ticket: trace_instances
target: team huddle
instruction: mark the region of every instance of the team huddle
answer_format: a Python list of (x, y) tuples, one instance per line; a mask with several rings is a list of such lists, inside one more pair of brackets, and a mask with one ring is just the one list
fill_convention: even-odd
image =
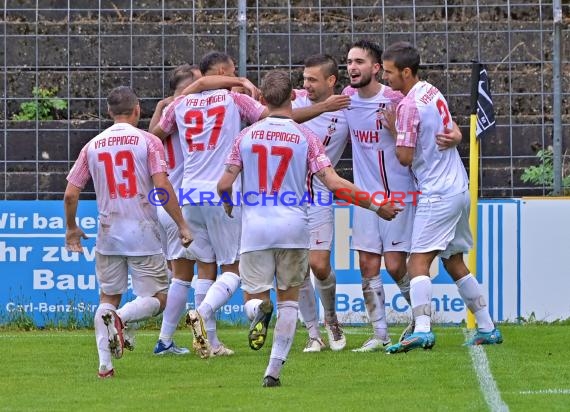
[[(418, 79), (419, 51), (406, 42), (395, 43), (382, 52), (378, 44), (362, 39), (351, 46), (346, 59), (350, 83), (339, 96), (333, 93), (339, 75), (336, 61), (329, 55), (314, 55), (305, 60), (303, 90), (294, 90), (288, 72), (274, 70), (265, 74), (259, 89), (245, 78), (235, 77), (234, 61), (225, 53), (209, 52), (197, 66), (184, 65), (174, 69), (169, 83), (173, 95), (159, 102), (147, 132), (137, 128), (141, 110), (135, 93), (128, 87), (113, 88), (106, 101), (114, 124), (86, 144), (69, 174), (65, 196), (66, 248), (81, 252), (82, 230), (74, 223), (80, 192), (92, 177), (100, 216), (96, 247), (96, 274), (100, 288), (100, 302), (94, 320), (101, 379), (114, 376), (113, 358), (121, 358), (124, 349), (134, 349), (134, 323), (162, 313), (162, 325), (153, 354), (186, 355), (191, 350), (175, 345), (173, 337), (183, 315), (193, 335), (193, 350), (203, 358), (235, 355), (217, 336), (215, 314), (241, 286), (246, 314), (251, 321), (248, 338), (250, 348), (257, 351), (264, 345), (273, 311), (277, 312), (269, 361), (261, 383), (265, 387), (281, 386), (280, 375), (293, 343), (299, 312), (310, 336), (303, 352), (345, 349), (347, 340), (336, 315), (336, 276), (330, 262), (334, 223), (332, 204), (290, 200), (326, 198), (341, 190), (355, 207), (351, 248), (358, 252), (365, 306), (374, 333), (352, 352), (383, 352), (394, 354), (435, 346), (435, 336), (431, 330), (431, 280), (428, 268), (438, 255), (477, 321), (477, 332), (467, 344), (500, 344), (503, 338), (491, 318), (479, 284), (464, 263), (463, 256), (472, 246), (469, 218), (468, 177), (455, 146), (462, 140), (458, 126), (453, 122), (445, 99), (436, 87)], [(411, 308), (410, 322), (396, 343), (391, 342), (386, 316), (384, 289), (380, 275), (381, 259)], [(347, 144), (352, 146), (354, 184), (340, 177), (334, 170)], [(320, 332), (312, 273), (322, 303), (326, 338)], [(130, 274), (135, 299), (119, 308)], [(238, 202), (239, 193), (259, 194), (264, 201)], [(189, 291), (193, 283), (195, 308), (185, 313)], [(271, 288), (276, 291), (276, 309), (270, 298)], [(280, 193), (292, 194), (286, 203)]]

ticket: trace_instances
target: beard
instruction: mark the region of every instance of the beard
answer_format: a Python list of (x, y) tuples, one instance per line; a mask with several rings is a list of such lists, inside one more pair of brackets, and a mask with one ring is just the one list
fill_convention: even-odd
[(366, 74), (361, 74), (360, 82), (354, 83), (351, 82), (350, 86), (354, 88), (360, 88), (365, 87), (370, 84), (372, 79), (372, 75), (370, 74), (364, 75)]

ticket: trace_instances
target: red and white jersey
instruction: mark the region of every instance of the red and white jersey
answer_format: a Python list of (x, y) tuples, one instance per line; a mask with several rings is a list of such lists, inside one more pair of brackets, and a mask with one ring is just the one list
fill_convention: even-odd
[(307, 208), (310, 201), (307, 184), (308, 173), (315, 173), (331, 164), (319, 139), (310, 129), (287, 118), (269, 117), (243, 130), (234, 142), (231, 152), (226, 163), (242, 167), (242, 222), (241, 253), (272, 248), (309, 248), (309, 236)]
[(147, 201), (149, 194), (154, 187), (152, 175), (166, 171), (164, 151), (161, 141), (155, 136), (126, 123), (117, 123), (104, 131), (85, 145), (67, 178), (70, 183), (82, 189), (92, 177), (96, 194), (99, 216), (99, 224), (96, 245), (96, 250), (102, 255), (142, 256), (162, 253), (156, 207)]
[(180, 141), (185, 150), (184, 173), (182, 187), (187, 196), (182, 196), (183, 204), (192, 203), (207, 203), (207, 201), (217, 202), (220, 198), (217, 194), (216, 185), (224, 170), (224, 163), (229, 152), (234, 138), (240, 133), (242, 120), (248, 123), (252, 123), (258, 120), (265, 107), (247, 95), (230, 92), (224, 89), (218, 89), (178, 97), (167, 107), (161, 118), (159, 125), (164, 132), (171, 133), (177, 127), (179, 131)]
[[(384, 109), (395, 108), (403, 97), (401, 93), (383, 85), (378, 94), (370, 98), (363, 98), (359, 96), (356, 89), (349, 87), (345, 88), (342, 93), (351, 96), (350, 107), (344, 110), (350, 131), (352, 147), (354, 183), (371, 194), (378, 192), (385, 193), (385, 197), (396, 196), (406, 202), (412, 201), (412, 194), (407, 194), (415, 190), (414, 182), (409, 168), (401, 165), (395, 155), (396, 140), (382, 124)], [(377, 195), (377, 199), (382, 199), (382, 195)]]
[[(330, 160), (334, 168), (340, 159), (348, 141), (350, 140), (348, 125), (344, 112), (339, 110), (334, 112), (326, 112), (314, 118), (303, 123), (303, 125), (307, 127), (317, 135), (325, 148), (325, 153)], [(308, 97), (307, 91), (303, 89), (295, 89), (296, 98), (292, 102), (293, 109), (308, 107), (313, 104)], [(323, 192), (324, 194), (320, 195), (321, 202), (326, 202), (329, 198), (330, 191), (315, 177), (311, 179), (313, 192)], [(318, 202), (317, 197), (315, 197), (315, 202)]]
[(184, 171), (184, 154), (178, 132), (177, 130), (170, 134), (163, 142), (167, 166), (167, 170), (168, 176), (176, 194), (178, 194), (178, 190), (182, 187), (182, 183)]
[(436, 143), (436, 134), (443, 132), (444, 126), (450, 129), (452, 128), (452, 120), (446, 100), (439, 90), (435, 86), (420, 80), (409, 92), (397, 107), (397, 146), (410, 147), (415, 148), (412, 166), (412, 170), (418, 182), (418, 190), (425, 196), (452, 196), (463, 192), (468, 189), (468, 179), (467, 174), (456, 147), (440, 151)]

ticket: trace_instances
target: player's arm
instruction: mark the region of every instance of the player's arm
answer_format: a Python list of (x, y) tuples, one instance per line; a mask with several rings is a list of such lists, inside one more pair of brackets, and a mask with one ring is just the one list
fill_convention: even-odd
[(232, 201), (233, 189), (232, 191), (233, 184), (241, 171), (241, 167), (233, 164), (227, 164), (223, 174), (218, 182), (217, 187), (217, 191), (221, 201), (223, 202), (224, 209), (230, 218), (232, 214), (233, 205), (231, 199)]
[(366, 192), (347, 180), (339, 176), (331, 166), (327, 166), (316, 173), (316, 175), (327, 188), (337, 195), (342, 191), (343, 200), (347, 200), (351, 203), (373, 211), (380, 217), (386, 220), (391, 220), (403, 209), (395, 206), (395, 202), (388, 201), (381, 205), (378, 205), (371, 201), (370, 194)]
[(409, 147), (397, 146), (396, 149), (396, 156), (401, 165), (405, 166), (409, 166), (412, 164), (415, 148), (413, 147)]
[(64, 208), (66, 224), (65, 242), (65, 246), (68, 251), (77, 252), (83, 252), (81, 243), (81, 239), (87, 239), (88, 237), (76, 223), (76, 216), (80, 193), (82, 189), (68, 182), (64, 196)]
[(307, 107), (293, 109), (293, 113), (292, 117), (295, 122), (302, 123), (318, 116), (325, 112), (330, 112), (344, 109), (348, 107), (350, 103), (350, 96), (344, 95), (330, 95), (325, 101), (313, 104)]
[(249, 96), (257, 100), (259, 98), (260, 92), (258, 88), (250, 81), (246, 78), (240, 77), (233, 77), (221, 75), (212, 75), (208, 76), (204, 76), (198, 79), (184, 89), (181, 94), (185, 95), (202, 92), (207, 90), (222, 89), (243, 88)]
[(455, 147), (461, 143), (462, 139), (462, 134), (460, 129), (458, 125), (453, 120), (453, 124), (452, 129), (444, 128), (444, 132), (437, 135), (436, 138), (436, 143), (440, 151)]
[(397, 110), (396, 133), (397, 131), (396, 144), (396, 156), (401, 165), (406, 166), (411, 166), (413, 161), (420, 123), (420, 119), (419, 112), (416, 106), (412, 104), (398, 106)]
[(173, 96), (170, 96), (166, 98), (159, 101), (156, 107), (152, 117), (149, 124), (149, 129), (148, 129), (152, 134), (152, 131), (158, 124), (165, 108), (172, 102), (174, 98)]
[(171, 217), (177, 225), (182, 243), (185, 247), (189, 246), (193, 239), (192, 235), (182, 214), (178, 203), (178, 199), (170, 182), (165, 172), (152, 174), (152, 178), (156, 194), (164, 194), (162, 205), (166, 211)]

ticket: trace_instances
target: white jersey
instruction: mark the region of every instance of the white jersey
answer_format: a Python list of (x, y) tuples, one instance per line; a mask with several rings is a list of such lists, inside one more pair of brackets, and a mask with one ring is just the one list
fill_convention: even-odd
[[(307, 127), (317, 135), (325, 148), (325, 153), (330, 160), (333, 167), (336, 167), (349, 140), (349, 133), (348, 124), (343, 111), (336, 111), (332, 112), (326, 112), (314, 118), (303, 123), (303, 125)], [(325, 205), (329, 202), (330, 192), (322, 182), (317, 177), (312, 177), (311, 181), (314, 194), (314, 200), (318, 204), (320, 198)], [(292, 102), (293, 109), (308, 107), (313, 104), (309, 98), (306, 90), (302, 89), (300, 90), (295, 90), (296, 98)]]
[(226, 163), (242, 167), (243, 188), (241, 253), (274, 248), (309, 248), (309, 237), (307, 207), (310, 201), (307, 184), (308, 173), (315, 173), (331, 164), (318, 138), (310, 129), (287, 118), (269, 117), (243, 130), (234, 142), (231, 152)]
[(443, 132), (444, 126), (450, 129), (452, 128), (452, 120), (445, 98), (436, 87), (424, 81), (419, 81), (409, 92), (397, 107), (397, 120), (396, 124), (398, 136), (396, 145), (406, 147), (415, 147), (412, 170), (417, 180), (421, 196), (433, 196), (450, 197), (468, 190), (468, 177), (456, 147), (440, 151), (436, 143), (436, 134)]
[(185, 149), (184, 174), (182, 184), (184, 194), (179, 200), (184, 204), (206, 204), (219, 201), (216, 188), (217, 183), (224, 170), (224, 163), (231, 147), (232, 141), (240, 132), (242, 120), (251, 123), (257, 121), (265, 108), (258, 102), (246, 95), (230, 92), (224, 89), (218, 89), (178, 97), (166, 109), (161, 118), (159, 125), (163, 131), (170, 133), (177, 127), (179, 132), (181, 144)]
[(401, 93), (394, 91), (390, 88), (383, 85), (378, 94), (370, 98), (361, 98), (358, 94), (356, 89), (350, 87), (344, 88), (343, 93), (351, 96), (350, 106), (344, 111), (349, 125), (352, 145), (354, 183), (380, 200), (384, 197), (394, 196), (408, 203), (414, 198), (411, 193), (416, 189), (409, 168), (401, 165), (395, 155), (396, 142), (394, 137), (382, 125), (383, 116), (382, 109), (395, 108), (403, 97)]
[(177, 130), (170, 134), (163, 142), (167, 166), (167, 170), (168, 176), (176, 194), (178, 194), (178, 189), (182, 187), (182, 183), (184, 171), (184, 154), (178, 132)]
[(67, 178), (70, 183), (82, 189), (92, 177), (96, 194), (99, 217), (99, 224), (96, 245), (97, 252), (104, 255), (142, 256), (162, 253), (156, 207), (147, 201), (149, 194), (154, 187), (152, 177), (156, 173), (166, 172), (166, 165), (162, 143), (157, 137), (126, 123), (117, 123), (104, 131), (85, 145)]

